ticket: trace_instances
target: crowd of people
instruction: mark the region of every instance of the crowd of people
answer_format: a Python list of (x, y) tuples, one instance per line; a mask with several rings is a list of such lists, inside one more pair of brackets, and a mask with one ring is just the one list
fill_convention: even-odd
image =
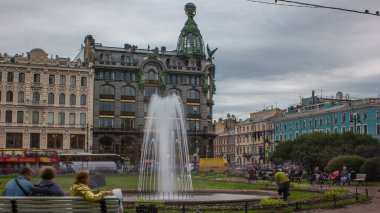
[(80, 172), (76, 174), (75, 182), (73, 184), (70, 188), (68, 193), (66, 194), (64, 190), (56, 183), (53, 180), (56, 175), (56, 168), (48, 166), (41, 168), (39, 175), (41, 179), (37, 184), (33, 185), (31, 181), (33, 177), (34, 173), (30, 168), (26, 167), (21, 169), (19, 177), (11, 180), (6, 184), (5, 189), (4, 195), (7, 196), (63, 196), (67, 195), (74, 196), (79, 196), (89, 201), (100, 201), (106, 195), (112, 195), (112, 191), (102, 191), (96, 194), (92, 192), (92, 191), (88, 185), (89, 183), (89, 172)]

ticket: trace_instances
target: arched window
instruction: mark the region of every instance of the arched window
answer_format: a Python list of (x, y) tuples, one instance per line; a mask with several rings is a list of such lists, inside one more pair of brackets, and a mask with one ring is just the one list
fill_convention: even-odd
[(65, 104), (65, 94), (61, 93), (59, 96), (59, 104)]
[(154, 71), (156, 70), (151, 69), (149, 71), (148, 69), (147, 76), (147, 80), (158, 80), (158, 74)]
[(76, 105), (76, 96), (73, 94), (71, 94), (70, 97), (70, 105)]
[(54, 94), (53, 93), (49, 93), (48, 96), (48, 104), (54, 104)]
[(18, 92), (18, 103), (24, 103), (24, 93), (25, 92), (22, 91)]
[(82, 94), (80, 97), (80, 104), (82, 105), (86, 105), (87, 104), (86, 95)]
[(121, 93), (121, 99), (132, 99), (134, 100), (136, 95), (135, 93), (135, 89), (133, 87), (129, 86), (124, 86), (123, 88), (122, 86)]
[(6, 102), (13, 102), (13, 92), (11, 91), (7, 91), (6, 96)]
[(115, 91), (113, 86), (109, 85), (102, 85), (100, 88), (100, 98), (107, 99), (114, 99), (115, 97)]
[(33, 92), (32, 98), (32, 102), (36, 102), (35, 103), (40, 101), (40, 94), (37, 92)]
[(188, 98), (191, 99), (200, 99), (200, 93), (196, 90), (189, 90), (188, 93)]
[(175, 94), (180, 97), (181, 97), (181, 91), (179, 89), (171, 88), (173, 89), (169, 89), (167, 93), (168, 95)]

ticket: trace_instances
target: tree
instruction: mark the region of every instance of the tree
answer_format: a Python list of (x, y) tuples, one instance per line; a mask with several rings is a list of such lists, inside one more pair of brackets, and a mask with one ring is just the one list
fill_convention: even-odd
[(286, 161), (290, 161), (296, 164), (303, 165), (310, 174), (317, 165), (322, 168), (326, 166), (330, 159), (338, 155), (356, 155), (367, 158), (380, 156), (380, 143), (375, 139), (370, 136), (354, 134), (350, 132), (341, 134), (332, 134), (316, 132), (317, 133), (306, 134), (299, 137), (293, 141), (280, 142), (270, 157), (271, 161), (276, 164), (281, 164)]

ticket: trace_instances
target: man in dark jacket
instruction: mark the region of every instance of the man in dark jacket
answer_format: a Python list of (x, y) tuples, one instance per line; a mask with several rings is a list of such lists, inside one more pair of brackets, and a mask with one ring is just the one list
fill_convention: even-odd
[(46, 166), (48, 167), (43, 167), (40, 172), (40, 176), (42, 180), (32, 188), (32, 195), (37, 196), (64, 196), (65, 194), (62, 188), (51, 180), (56, 176), (56, 170), (54, 167)]

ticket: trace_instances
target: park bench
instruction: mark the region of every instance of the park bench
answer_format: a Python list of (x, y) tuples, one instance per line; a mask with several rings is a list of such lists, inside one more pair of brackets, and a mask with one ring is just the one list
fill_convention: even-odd
[(354, 181), (358, 182), (356, 183), (359, 184), (363, 185), (364, 181), (367, 187), (366, 174), (362, 174), (358, 173), (357, 175), (356, 173), (356, 178), (352, 180)]
[(120, 213), (119, 208), (120, 204), (118, 198), (114, 196), (106, 196), (102, 201), (98, 202), (92, 202), (85, 200), (81, 197), (66, 196), (64, 197), (29, 196), (27, 197), (0, 197), (0, 213), (46, 213), (50, 212), (59, 213), (83, 213), (87, 212), (89, 213), (93, 212), (110, 213)]

